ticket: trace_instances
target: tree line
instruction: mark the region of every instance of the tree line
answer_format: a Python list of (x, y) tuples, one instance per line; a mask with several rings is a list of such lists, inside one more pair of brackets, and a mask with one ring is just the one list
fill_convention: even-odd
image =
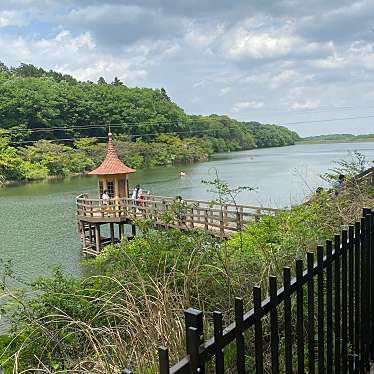
[[(290, 145), (299, 139), (298, 135), (284, 127), (254, 122), (241, 122), (222, 115), (203, 116), (199, 115), (189, 115), (171, 100), (165, 89), (130, 88), (116, 77), (108, 84), (102, 76), (96, 83), (90, 81), (82, 82), (69, 75), (42, 69), (29, 64), (22, 64), (17, 67), (8, 67), (0, 62), (0, 129), (3, 139), (0, 145), (0, 174), (6, 174), (4, 164), (9, 163), (9, 158), (18, 157), (30, 163), (26, 168), (40, 169), (38, 163), (30, 156), (30, 147), (46, 150), (46, 141), (58, 141), (63, 144), (49, 145), (52, 154), (59, 146), (66, 150), (59, 155), (79, 150), (75, 142), (89, 138), (90, 147), (97, 148), (96, 156), (101, 156), (100, 150), (108, 131), (108, 125), (112, 123), (112, 131), (122, 143), (133, 151), (122, 156), (133, 166), (142, 167), (167, 164), (171, 162), (186, 162), (208, 158), (210, 153), (250, 149), (257, 147), (266, 147)], [(148, 157), (153, 153), (149, 148), (160, 149), (159, 144), (166, 144), (168, 154), (160, 150), (161, 154), (154, 154), (156, 162)], [(76, 168), (64, 167), (66, 174), (76, 169), (84, 173), (86, 166)], [(99, 162), (95, 156), (82, 163), (91, 165)], [(24, 146), (24, 142), (33, 142), (28, 146)]]

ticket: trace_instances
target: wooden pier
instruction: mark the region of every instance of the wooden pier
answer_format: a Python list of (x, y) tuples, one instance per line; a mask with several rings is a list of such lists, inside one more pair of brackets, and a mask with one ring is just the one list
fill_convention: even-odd
[[(276, 214), (277, 209), (237, 204), (220, 204), (198, 200), (186, 200), (180, 201), (173, 198), (147, 195), (142, 205), (130, 198), (122, 198), (112, 199), (108, 202), (101, 199), (91, 199), (85, 193), (76, 198), (76, 212), (80, 232), (82, 249), (85, 255), (97, 255), (106, 244), (115, 243), (131, 238), (136, 235), (137, 223), (146, 221), (156, 228), (177, 228), (183, 230), (191, 230), (196, 229), (203, 230), (221, 239), (225, 239), (234, 233), (242, 230), (245, 224), (262, 216)], [(107, 227), (108, 237), (104, 237), (102, 233), (105, 226)]]
[(218, 204), (206, 201), (190, 200), (184, 200), (167, 197), (154, 196), (140, 192), (140, 186), (136, 186), (134, 190), (135, 194), (133, 199), (129, 197), (128, 175), (137, 171), (125, 165), (119, 158), (113, 143), (112, 135), (109, 131), (106, 157), (98, 168), (87, 174), (98, 176), (98, 195), (102, 199), (90, 199), (86, 193), (78, 196), (76, 200), (76, 212), (81, 239), (82, 252), (87, 255), (98, 255), (104, 245), (111, 243), (116, 243), (122, 240), (131, 238), (136, 235), (137, 228), (142, 223), (146, 223), (156, 228), (177, 228), (181, 230), (188, 230), (199, 229), (223, 239), (240, 230), (251, 220), (258, 219), (264, 215), (274, 214), (277, 209), (231, 204)]

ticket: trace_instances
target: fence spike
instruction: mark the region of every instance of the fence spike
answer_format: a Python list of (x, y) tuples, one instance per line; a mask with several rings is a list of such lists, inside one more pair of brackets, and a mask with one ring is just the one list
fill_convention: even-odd
[[(195, 339), (195, 333), (199, 338), (198, 342), (198, 346), (204, 343), (204, 339), (203, 316), (203, 312), (197, 309), (193, 308), (188, 308), (185, 312), (185, 317), (186, 339), (186, 344), (187, 354), (191, 354), (191, 348), (195, 349), (194, 345), (196, 344)], [(204, 365), (199, 368), (199, 374), (204, 374), (205, 372)], [(196, 329), (191, 331), (191, 328)]]

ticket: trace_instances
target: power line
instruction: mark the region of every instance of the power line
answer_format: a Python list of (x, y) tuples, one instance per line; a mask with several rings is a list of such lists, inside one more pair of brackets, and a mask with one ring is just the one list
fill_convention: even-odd
[[(27, 132), (31, 133), (44, 132), (61, 131), (84, 130), (88, 130), (104, 128), (108, 128), (109, 126), (112, 128), (135, 127), (150, 125), (150, 124), (159, 126), (163, 125), (180, 124), (176, 121), (174, 122), (138, 122), (137, 124), (133, 123), (131, 125), (123, 124), (110, 124), (102, 125), (80, 126), (66, 127), (44, 128), (25, 129), (13, 130), (8, 130), (7, 133), (14, 134), (12, 133)], [(336, 118), (332, 118), (317, 120), (311, 120), (291, 122), (280, 123), (279, 126), (295, 125), (299, 125), (311, 123), (319, 123), (360, 119), (374, 118), (374, 115), (368, 115), (364, 116), (357, 116)], [(133, 138), (138, 137), (155, 136), (165, 134), (171, 135), (174, 134), (188, 134), (215, 131), (215, 129), (209, 129), (196, 131), (195, 130), (154, 133), (136, 134), (123, 134)], [(11, 144), (21, 144), (34, 143), (35, 141), (31, 140), (29, 141), (24, 141), (14, 142)], [(67, 141), (76, 140), (73, 138), (68, 138), (52, 140), (50, 141)], [(185, 124), (199, 124), (201, 123), (189, 121)], [(107, 137), (95, 137), (98, 139), (103, 139)], [(199, 120), (201, 121), (205, 120), (205, 118)]]
[[(183, 134), (204, 133), (210, 132), (214, 129), (210, 129), (208, 130), (184, 131), (169, 132), (157, 133), (150, 133), (139, 135), (126, 135), (132, 138), (143, 137), (148, 136), (169, 135)], [(83, 138), (66, 138), (62, 139), (38, 139), (41, 140), (46, 140), (52, 142), (74, 141), (78, 140)], [(37, 142), (34, 140), (27, 140), (29, 141), (25, 141), (11, 142), (12, 145), (21, 144), (28, 144)], [(97, 139), (107, 139), (106, 135), (105, 137), (94, 137)]]
[(285, 126), (286, 125), (294, 125), (312, 123), (318, 123), (327, 122), (340, 121), (356, 119), (361, 119), (374, 118), (374, 115), (369, 115), (365, 116), (356, 116), (352, 117), (336, 118), (324, 119), (318, 120), (314, 120), (302, 121), (283, 123), (279, 125), (281, 125)]
[(58, 131), (81, 130), (86, 130), (102, 128), (107, 128), (112, 127), (110, 128), (124, 127), (128, 128), (129, 127), (134, 127), (158, 125), (165, 125), (178, 124), (181, 122), (175, 121), (171, 122), (153, 122), (155, 123), (147, 122), (139, 122), (136, 124), (134, 123), (129, 125), (127, 124), (113, 124), (97, 125), (75, 126), (56, 127), (46, 128), (37, 128), (23, 129), (23, 128), (15, 130), (8, 130), (7, 133), (30, 132), (43, 132)]

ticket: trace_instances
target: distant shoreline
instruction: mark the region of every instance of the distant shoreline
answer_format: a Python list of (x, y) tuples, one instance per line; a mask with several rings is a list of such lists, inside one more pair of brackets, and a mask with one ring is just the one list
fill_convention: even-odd
[(374, 137), (370, 138), (366, 138), (352, 139), (315, 139), (305, 140), (301, 139), (301, 140), (295, 142), (295, 144), (320, 144), (339, 143), (359, 143), (370, 142), (374, 142)]

